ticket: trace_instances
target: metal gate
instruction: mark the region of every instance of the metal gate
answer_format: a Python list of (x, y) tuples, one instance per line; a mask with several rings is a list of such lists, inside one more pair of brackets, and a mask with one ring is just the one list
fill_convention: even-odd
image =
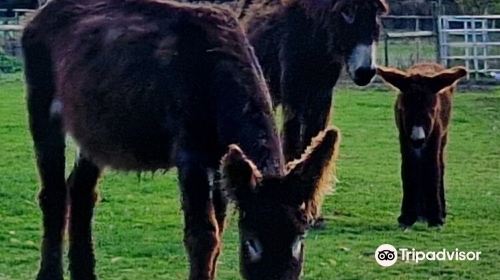
[(466, 66), (469, 71), (469, 78), (479, 79), (492, 76), (496, 73), (500, 73), (500, 15), (492, 16), (439, 16), (438, 25), (440, 62), (447, 67), (462, 65)]

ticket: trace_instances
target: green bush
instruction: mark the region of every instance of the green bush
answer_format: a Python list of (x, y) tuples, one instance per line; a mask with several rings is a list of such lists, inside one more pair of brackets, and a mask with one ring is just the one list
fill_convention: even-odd
[(10, 56), (4, 53), (4, 52), (1, 48), (0, 51), (0, 73), (14, 73), (22, 71), (22, 62), (18, 58)]

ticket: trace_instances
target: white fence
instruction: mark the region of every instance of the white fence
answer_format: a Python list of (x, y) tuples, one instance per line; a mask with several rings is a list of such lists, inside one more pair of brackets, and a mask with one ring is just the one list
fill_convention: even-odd
[(404, 15), (400, 16), (395, 16), (391, 15), (382, 17), (383, 33), (383, 57), (380, 57), (379, 62), (383, 63), (387, 66), (390, 64), (397, 67), (406, 68), (416, 63), (436, 60), (437, 49), (435, 46), (436, 42), (435, 21), (435, 17), (431, 16)]
[(486, 77), (491, 77), (492, 73), (500, 73), (500, 15), (490, 16), (440, 16), (438, 22), (440, 63), (448, 67), (459, 65), (463, 65), (469, 69), (469, 78), (479, 79)]
[[(27, 20), (34, 14), (35, 10), (25, 9), (16, 9), (10, 10), (4, 9), (0, 9), (0, 48), (6, 53), (13, 56), (21, 56), (20, 35), (22, 31)], [(0, 64), (0, 68), (2, 67)]]

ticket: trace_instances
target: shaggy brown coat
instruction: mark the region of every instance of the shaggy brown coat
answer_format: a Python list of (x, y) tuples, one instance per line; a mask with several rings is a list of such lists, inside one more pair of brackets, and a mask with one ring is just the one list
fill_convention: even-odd
[(412, 67), (405, 72), (392, 68), (379, 68), (378, 73), (384, 80), (401, 91), (396, 101), (395, 108), (395, 118), (399, 133), (400, 146), (402, 159), (401, 172), (403, 188), (403, 198), (401, 210), (401, 216), (397, 219), (403, 227), (411, 226), (420, 218), (426, 220), (430, 226), (439, 226), (443, 224), (446, 214), (444, 180), (444, 171), (445, 167), (444, 152), (448, 139), (448, 131), (450, 120), (453, 94), (456, 88), (456, 82), (468, 73), (461, 67), (452, 68), (448, 70), (437, 64), (419, 64)]
[[(72, 279), (96, 279), (91, 227), (98, 178), (105, 167), (124, 170), (155, 170), (177, 166), (182, 197), (185, 231), (184, 240), (190, 263), (190, 279), (213, 279), (224, 225), (226, 200), (217, 182), (210, 182), (229, 144), (235, 144), (224, 161), (223, 170), (237, 170), (221, 174), (227, 180), (226, 190), (246, 189), (248, 184), (253, 184), (253, 191), (236, 199), (240, 206), (241, 256), (244, 276), (249, 279), (296, 279), (300, 274), (303, 252), (292, 254), (296, 248), (303, 249), (302, 241), (295, 243), (295, 238), (303, 234), (307, 226), (306, 213), (300, 206), (316, 197), (317, 178), (323, 178), (323, 165), (333, 157), (338, 131), (331, 129), (320, 135), (314, 147), (294, 169), (286, 171), (279, 139), (273, 119), (270, 96), (260, 69), (242, 29), (231, 12), (205, 4), (194, 5), (152, 0), (53, 0), (38, 13), (25, 29), (22, 40), (25, 59), (29, 120), (42, 187), (39, 196), (44, 228), (41, 263), (37, 280), (63, 280), (62, 257), (62, 243), (66, 225), (66, 212), (69, 211), (69, 267)], [(80, 154), (69, 177), (65, 180), (65, 135), (71, 135), (80, 148)], [(261, 171), (262, 180), (246, 182), (238, 175), (249, 174), (245, 166), (249, 162)], [(248, 253), (258, 251), (261, 259), (249, 258)], [(271, 228), (265, 221), (277, 222)], [(241, 157), (234, 157), (236, 149)], [(264, 245), (256, 248), (257, 242)]]
[[(352, 58), (354, 50), (358, 45), (371, 46), (379, 40), (379, 15), (387, 11), (386, 3), (382, 0), (357, 0), (353, 1), (343, 0), (310, 1), (306, 0), (248, 0), (244, 2), (240, 20), (247, 32), (249, 40), (254, 48), (270, 90), (275, 107), (282, 103), (283, 111), (283, 122), (282, 137), (285, 159), (289, 161), (298, 158), (311, 139), (327, 126), (329, 122), (332, 99), (332, 91), (346, 62)], [(375, 74), (374, 61), (371, 66), (354, 71), (348, 71), (357, 84), (366, 85)], [(310, 207), (316, 218), (320, 216), (319, 205)], [(351, 17), (352, 22), (346, 22), (346, 17)]]
[[(284, 152), (287, 160), (292, 160), (299, 157), (301, 152), (313, 137), (327, 125), (332, 99), (332, 91), (344, 64), (357, 44), (370, 45), (379, 39), (378, 15), (388, 9), (382, 0), (361, 1), (331, 0), (322, 2), (299, 0), (280, 1), (276, 0), (254, 0), (248, 9), (243, 10), (241, 20), (248, 34), (249, 40), (254, 48), (269, 86), (275, 106), (282, 104), (284, 116)], [(347, 24), (342, 14), (349, 13), (353, 21)], [(373, 69), (367, 81), (376, 73)]]

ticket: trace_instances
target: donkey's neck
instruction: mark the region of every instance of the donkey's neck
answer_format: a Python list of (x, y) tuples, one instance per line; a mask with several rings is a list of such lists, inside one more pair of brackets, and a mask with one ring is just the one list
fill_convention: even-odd
[[(290, 26), (290, 21), (301, 29), (301, 37), (307, 36), (308, 44), (314, 46), (316, 52), (322, 55), (326, 60), (326, 62), (338, 61), (342, 63), (343, 59), (342, 58), (341, 51), (337, 48), (341, 42), (342, 38), (336, 38), (333, 34), (335, 33), (330, 22), (331, 13), (330, 8), (322, 7), (323, 6), (317, 7), (313, 5), (307, 5), (302, 2), (297, 1), (286, 8), (286, 16)], [(306, 38), (302, 38), (303, 41)]]
[[(224, 148), (231, 144), (238, 144), (243, 151), (257, 166), (264, 175), (284, 175), (284, 159), (279, 137), (273, 117), (270, 95), (258, 65), (254, 68), (247, 68), (243, 71), (234, 71), (235, 67), (240, 67), (237, 62), (228, 62), (218, 66), (216, 81), (213, 88), (216, 101), (217, 122), (219, 142)], [(233, 73), (239, 73), (238, 78)]]

